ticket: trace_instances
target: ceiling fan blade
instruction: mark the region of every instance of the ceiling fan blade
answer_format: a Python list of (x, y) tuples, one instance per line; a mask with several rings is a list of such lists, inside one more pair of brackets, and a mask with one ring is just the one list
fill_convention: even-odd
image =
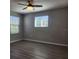
[(32, 7), (44, 7), (41, 5), (32, 5)]
[(26, 7), (24, 8), (23, 9), (23, 10), (28, 8)]
[(26, 6), (26, 4), (18, 3), (18, 5), (21, 5)]

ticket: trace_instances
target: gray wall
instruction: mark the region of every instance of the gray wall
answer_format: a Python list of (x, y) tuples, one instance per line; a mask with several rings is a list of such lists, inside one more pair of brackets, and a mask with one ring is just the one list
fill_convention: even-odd
[(23, 15), (22, 15), (18, 13), (12, 12), (11, 10), (10, 15), (11, 16), (16, 16), (20, 17), (20, 22), (19, 29), (19, 33), (15, 34), (10, 34), (10, 41), (12, 41), (19, 40), (23, 38), (23, 17), (24, 19)]
[[(42, 41), (56, 43), (67, 44), (68, 40), (68, 8), (66, 7), (67, 8), (63, 8), (52, 10), (42, 12), (34, 13), (26, 15), (25, 14), (24, 21), (24, 37), (25, 39), (34, 40)], [(45, 16), (43, 15), (48, 15), (49, 17), (49, 23), (47, 28), (35, 28), (34, 25), (34, 21), (36, 16)]]

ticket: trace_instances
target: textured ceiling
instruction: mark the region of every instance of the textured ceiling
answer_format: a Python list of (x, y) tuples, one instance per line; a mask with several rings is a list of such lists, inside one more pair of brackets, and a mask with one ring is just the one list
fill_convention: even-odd
[(30, 11), (26, 10), (28, 9), (22, 10), (25, 6), (18, 5), (19, 1), (21, 3), (26, 3), (26, 1), (24, 0), (11, 0), (10, 3), (10, 10), (14, 12), (22, 13), (26, 13), (37, 12), (51, 9), (62, 7), (64, 7), (68, 5), (68, 0), (34, 0), (34, 4), (43, 5), (43, 7), (41, 7), (33, 8), (36, 10)]

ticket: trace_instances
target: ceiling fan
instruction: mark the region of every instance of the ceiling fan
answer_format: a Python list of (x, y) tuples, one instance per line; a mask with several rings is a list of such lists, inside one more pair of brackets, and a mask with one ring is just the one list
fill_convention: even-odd
[(31, 8), (36, 7), (44, 7), (41, 5), (33, 5), (34, 0), (29, 0), (25, 3), (27, 4), (19, 3), (17, 4), (20, 5), (26, 6), (22, 9), (24, 10), (28, 8), (29, 7), (33, 7)]

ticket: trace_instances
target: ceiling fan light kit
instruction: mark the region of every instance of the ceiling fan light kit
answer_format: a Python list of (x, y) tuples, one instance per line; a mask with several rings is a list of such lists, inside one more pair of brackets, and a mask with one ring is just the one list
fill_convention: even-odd
[(27, 7), (28, 12), (29, 11), (33, 11), (34, 10), (33, 7), (29, 6), (30, 7)]

